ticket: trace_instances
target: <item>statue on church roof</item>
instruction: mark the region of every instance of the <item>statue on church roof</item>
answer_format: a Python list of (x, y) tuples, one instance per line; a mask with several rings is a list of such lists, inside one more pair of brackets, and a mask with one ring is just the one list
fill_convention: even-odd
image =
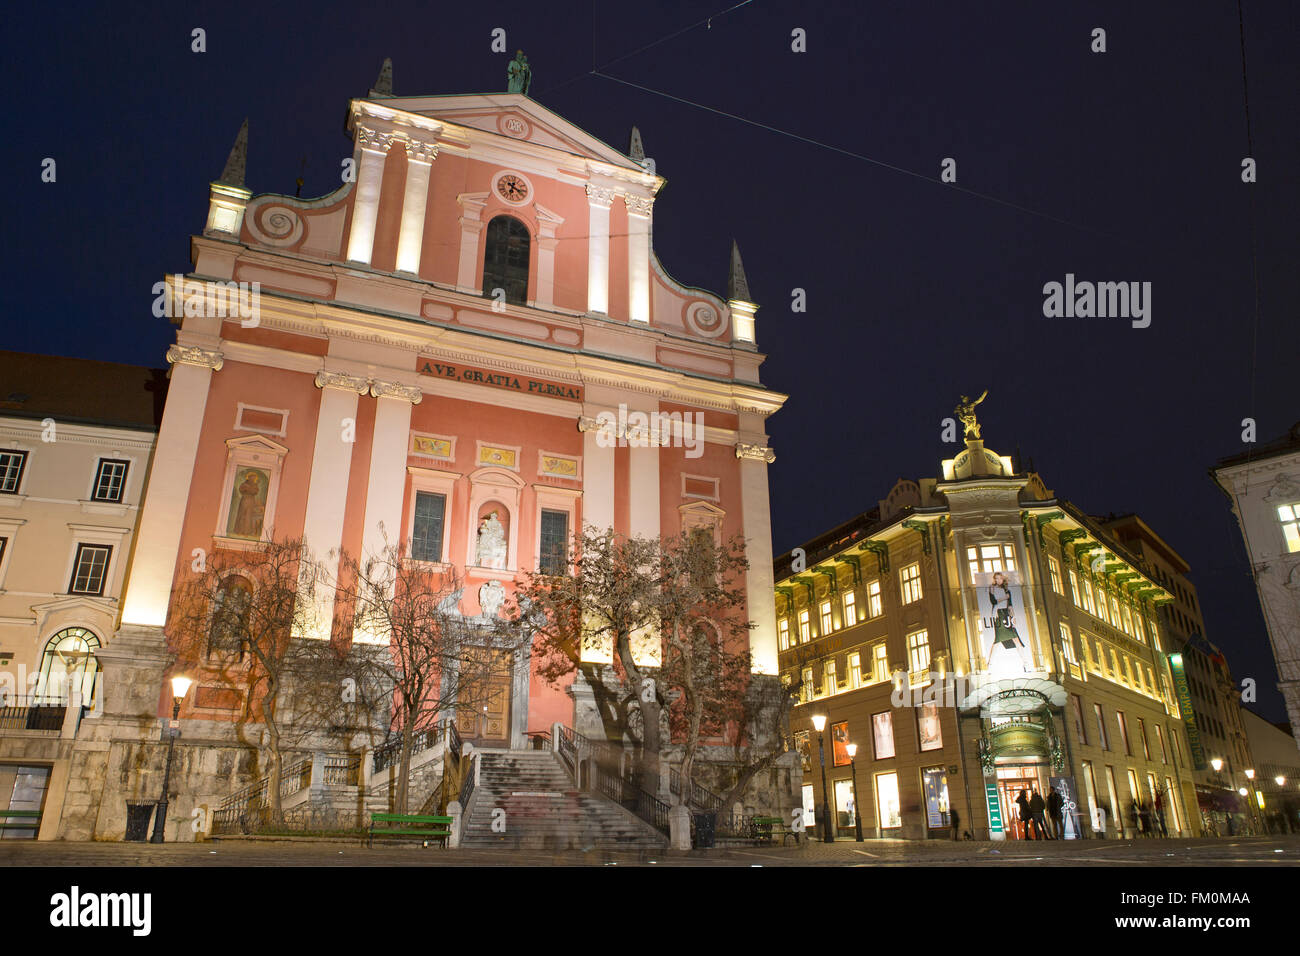
[(984, 400), (987, 395), (987, 388), (979, 397), (972, 402), (968, 396), (962, 395), (959, 403), (955, 410), (955, 413), (964, 426), (964, 438), (980, 440), (980, 427), (977, 421), (974, 408)]
[(508, 69), (508, 92), (528, 94), (532, 78), (531, 68), (523, 51), (518, 49), (515, 59), (510, 62)]

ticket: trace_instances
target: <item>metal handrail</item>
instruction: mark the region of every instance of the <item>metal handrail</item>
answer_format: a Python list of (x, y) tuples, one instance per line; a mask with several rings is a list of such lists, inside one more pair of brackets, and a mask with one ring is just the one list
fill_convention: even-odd
[[(373, 772), (378, 773), (399, 762), (401, 747), (401, 736), (399, 734), (391, 737), (374, 750), (372, 757)], [(445, 737), (450, 721), (444, 720), (438, 722), (433, 726), (417, 732), (413, 737), (411, 755), (417, 754), (433, 747)]]
[[(249, 807), (266, 805), (271, 776), (268, 774), (252, 784), (225, 798), (220, 805), (217, 812), (244, 809)], [(313, 758), (309, 756), (282, 770), (280, 790), (281, 799), (310, 787)]]
[[(723, 798), (719, 795), (692, 780), (690, 796), (686, 803), (708, 810), (721, 810), (723, 806)], [(682, 795), (681, 777), (680, 770), (673, 767), (670, 771), (670, 792), (678, 796)]]
[(467, 815), (469, 802), (475, 790), (477, 782), (477, 771), (480, 755), (476, 753), (472, 756), (468, 771), (463, 782), (459, 796), (462, 813)]

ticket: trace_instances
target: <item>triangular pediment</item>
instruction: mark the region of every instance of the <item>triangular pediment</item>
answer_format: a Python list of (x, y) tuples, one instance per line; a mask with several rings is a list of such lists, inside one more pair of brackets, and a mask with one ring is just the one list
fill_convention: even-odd
[(514, 93), (401, 97), (385, 97), (369, 101), (376, 105), (478, 130), (511, 139), (586, 157), (640, 173), (646, 172), (641, 166), (624, 154), (523, 94)]

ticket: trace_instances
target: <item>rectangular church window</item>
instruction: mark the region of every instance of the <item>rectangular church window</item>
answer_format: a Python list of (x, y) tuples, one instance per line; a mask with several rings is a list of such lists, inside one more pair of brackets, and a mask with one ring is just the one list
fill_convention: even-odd
[(427, 492), (417, 492), (415, 506), (414, 522), (411, 540), (411, 557), (416, 560), (437, 562), (442, 561), (446, 496)]

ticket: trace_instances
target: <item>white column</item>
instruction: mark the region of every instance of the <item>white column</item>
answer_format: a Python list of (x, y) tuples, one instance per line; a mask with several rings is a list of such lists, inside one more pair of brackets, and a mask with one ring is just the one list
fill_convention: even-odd
[(321, 396), (303, 533), (304, 542), (321, 566), (324, 576), (312, 595), (300, 595), (299, 601), (311, 601), (311, 609), (301, 608), (297, 617), (304, 626), (302, 636), (319, 639), (329, 639), (334, 603), (334, 589), (331, 585), (340, 564), (337, 550), (341, 545), (351, 466), (359, 395), (368, 391), (369, 383), (365, 378), (334, 372), (322, 371), (316, 375), (316, 384), (321, 390)]
[(223, 357), (220, 352), (174, 345), (167, 352), (167, 359), (173, 366), (166, 405), (154, 453), (147, 492), (142, 507), (129, 580), (125, 590), (122, 624), (158, 626), (165, 624), (199, 440), (212, 373), (222, 367)]
[(484, 226), (481, 217), (488, 194), (483, 193), (462, 194), (456, 198), (462, 210), (459, 221), (461, 232), (457, 282), (458, 291), (471, 294), (481, 294), (481, 276), (477, 270), (477, 256), (479, 236)]
[(652, 198), (625, 195), (629, 226), (628, 234), (629, 321), (646, 323), (650, 322), (650, 275), (649, 266)]
[(610, 207), (614, 196), (614, 190), (588, 184), (586, 188), (589, 204), (589, 231), (588, 295), (587, 312), (608, 314), (609, 286)]
[(736, 447), (736, 454), (740, 461), (740, 469), (743, 533), (749, 565), (746, 575), (747, 613), (754, 627), (749, 633), (754, 673), (775, 675), (779, 672), (774, 603), (774, 578), (772, 560), (772, 543), (767, 466), (775, 457), (770, 448), (740, 443)]
[(348, 261), (370, 265), (377, 221), (377, 214), (387, 153), (392, 143), (392, 134), (382, 133), (365, 126), (358, 126), (358, 143), (362, 149), (357, 178), (357, 185), (347, 255)]
[(418, 387), (386, 382), (372, 382), (370, 392), (378, 400), (372, 440), (362, 542), (362, 557), (380, 554), (387, 544), (397, 544), (403, 535), (402, 512), (412, 404), (418, 404), (422, 397)]
[(429, 182), (432, 162), (437, 154), (437, 144), (408, 139), (405, 144), (408, 163), (396, 263), (396, 271), (418, 274), (419, 270)]
[(592, 525), (599, 529), (611, 528), (614, 524), (614, 449), (615, 437), (611, 428), (603, 427), (592, 418), (581, 418), (578, 425), (584, 436), (583, 481), (583, 525)]

